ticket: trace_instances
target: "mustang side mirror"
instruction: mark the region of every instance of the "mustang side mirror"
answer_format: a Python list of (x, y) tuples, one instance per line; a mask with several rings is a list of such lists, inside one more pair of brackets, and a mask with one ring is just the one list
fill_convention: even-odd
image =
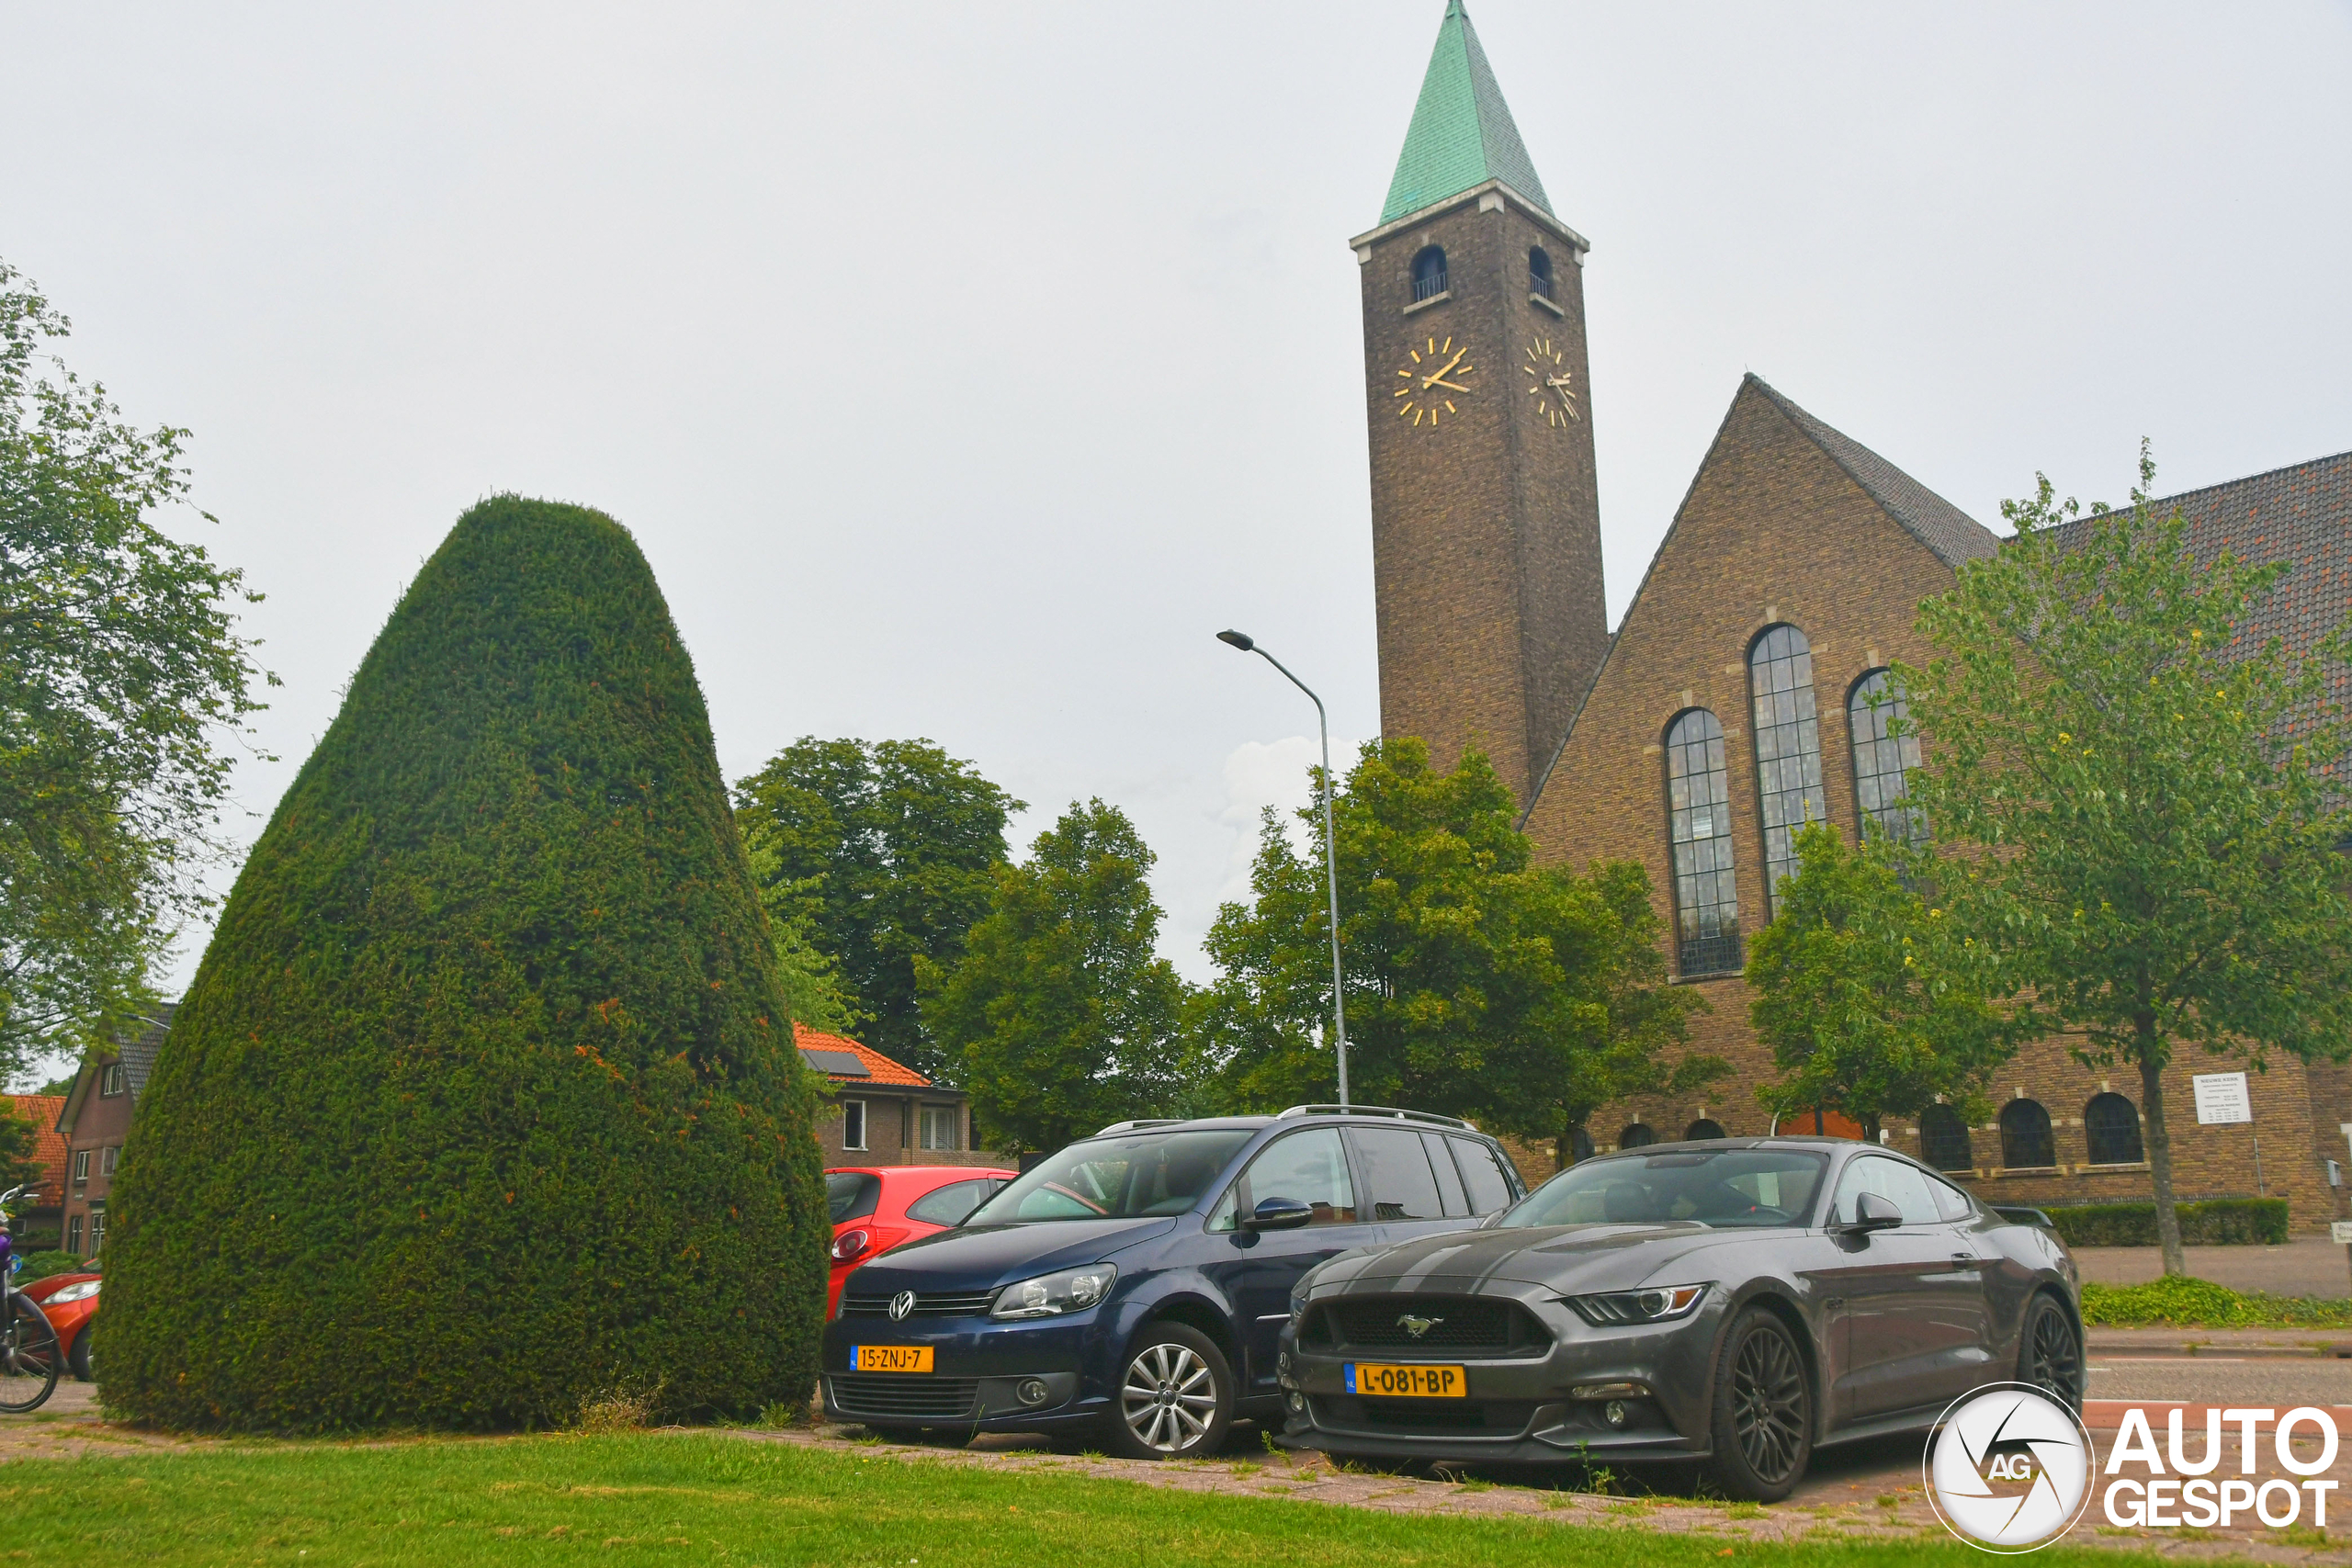
[(1259, 1201), (1250, 1213), (1242, 1219), (1242, 1228), (1250, 1231), (1272, 1231), (1296, 1228), (1308, 1224), (1314, 1217), (1313, 1206), (1302, 1201), (1281, 1197), (1269, 1197)]
[(1850, 1234), (1864, 1234), (1898, 1227), (1903, 1224), (1903, 1217), (1899, 1209), (1891, 1200), (1875, 1193), (1861, 1193), (1856, 1200), (1854, 1220), (1838, 1228)]

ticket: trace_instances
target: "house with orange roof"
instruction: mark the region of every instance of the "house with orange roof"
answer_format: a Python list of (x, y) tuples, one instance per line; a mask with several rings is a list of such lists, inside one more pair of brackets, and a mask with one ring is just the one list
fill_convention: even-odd
[(804, 1063), (824, 1079), (831, 1110), (820, 1117), (817, 1130), (826, 1166), (943, 1165), (994, 1165), (1001, 1163), (996, 1154), (974, 1149), (968, 1098), (958, 1090), (944, 1087), (858, 1041), (795, 1025), (796, 1042)]
[(14, 1240), (19, 1251), (28, 1252), (55, 1247), (61, 1235), (68, 1155), (67, 1142), (55, 1127), (67, 1100), (63, 1095), (12, 1094), (7, 1096), (8, 1112), (36, 1130), (31, 1159), (37, 1172), (34, 1190), (13, 1212)]

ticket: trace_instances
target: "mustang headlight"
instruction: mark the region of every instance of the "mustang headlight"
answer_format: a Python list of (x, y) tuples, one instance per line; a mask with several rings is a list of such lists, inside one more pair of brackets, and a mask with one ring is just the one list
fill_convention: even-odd
[(997, 1320), (1034, 1318), (1083, 1310), (1099, 1303), (1107, 1294), (1116, 1277), (1116, 1267), (1106, 1262), (1076, 1269), (1065, 1270), (1023, 1280), (1003, 1288), (989, 1315)]
[(1704, 1283), (1577, 1296), (1566, 1299), (1589, 1324), (1603, 1326), (1663, 1322), (1685, 1317), (1697, 1310), (1711, 1287)]

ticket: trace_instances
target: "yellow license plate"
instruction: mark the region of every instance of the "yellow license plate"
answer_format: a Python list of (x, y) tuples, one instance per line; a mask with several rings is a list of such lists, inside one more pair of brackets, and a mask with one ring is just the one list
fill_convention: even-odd
[(854, 1346), (851, 1348), (850, 1370), (855, 1371), (911, 1373), (931, 1373), (933, 1370), (933, 1348), (900, 1346)]
[(1346, 1391), (1352, 1394), (1388, 1397), (1421, 1397), (1466, 1398), (1466, 1378), (1464, 1367), (1446, 1365), (1398, 1365), (1366, 1363), (1344, 1363)]

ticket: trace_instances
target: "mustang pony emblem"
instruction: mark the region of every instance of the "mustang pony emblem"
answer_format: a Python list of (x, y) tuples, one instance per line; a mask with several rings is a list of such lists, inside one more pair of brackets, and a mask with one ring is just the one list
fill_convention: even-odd
[(1411, 1337), (1418, 1339), (1421, 1337), (1432, 1327), (1445, 1320), (1442, 1318), (1428, 1318), (1419, 1317), (1407, 1314), (1396, 1320), (1398, 1325), (1404, 1327)]

